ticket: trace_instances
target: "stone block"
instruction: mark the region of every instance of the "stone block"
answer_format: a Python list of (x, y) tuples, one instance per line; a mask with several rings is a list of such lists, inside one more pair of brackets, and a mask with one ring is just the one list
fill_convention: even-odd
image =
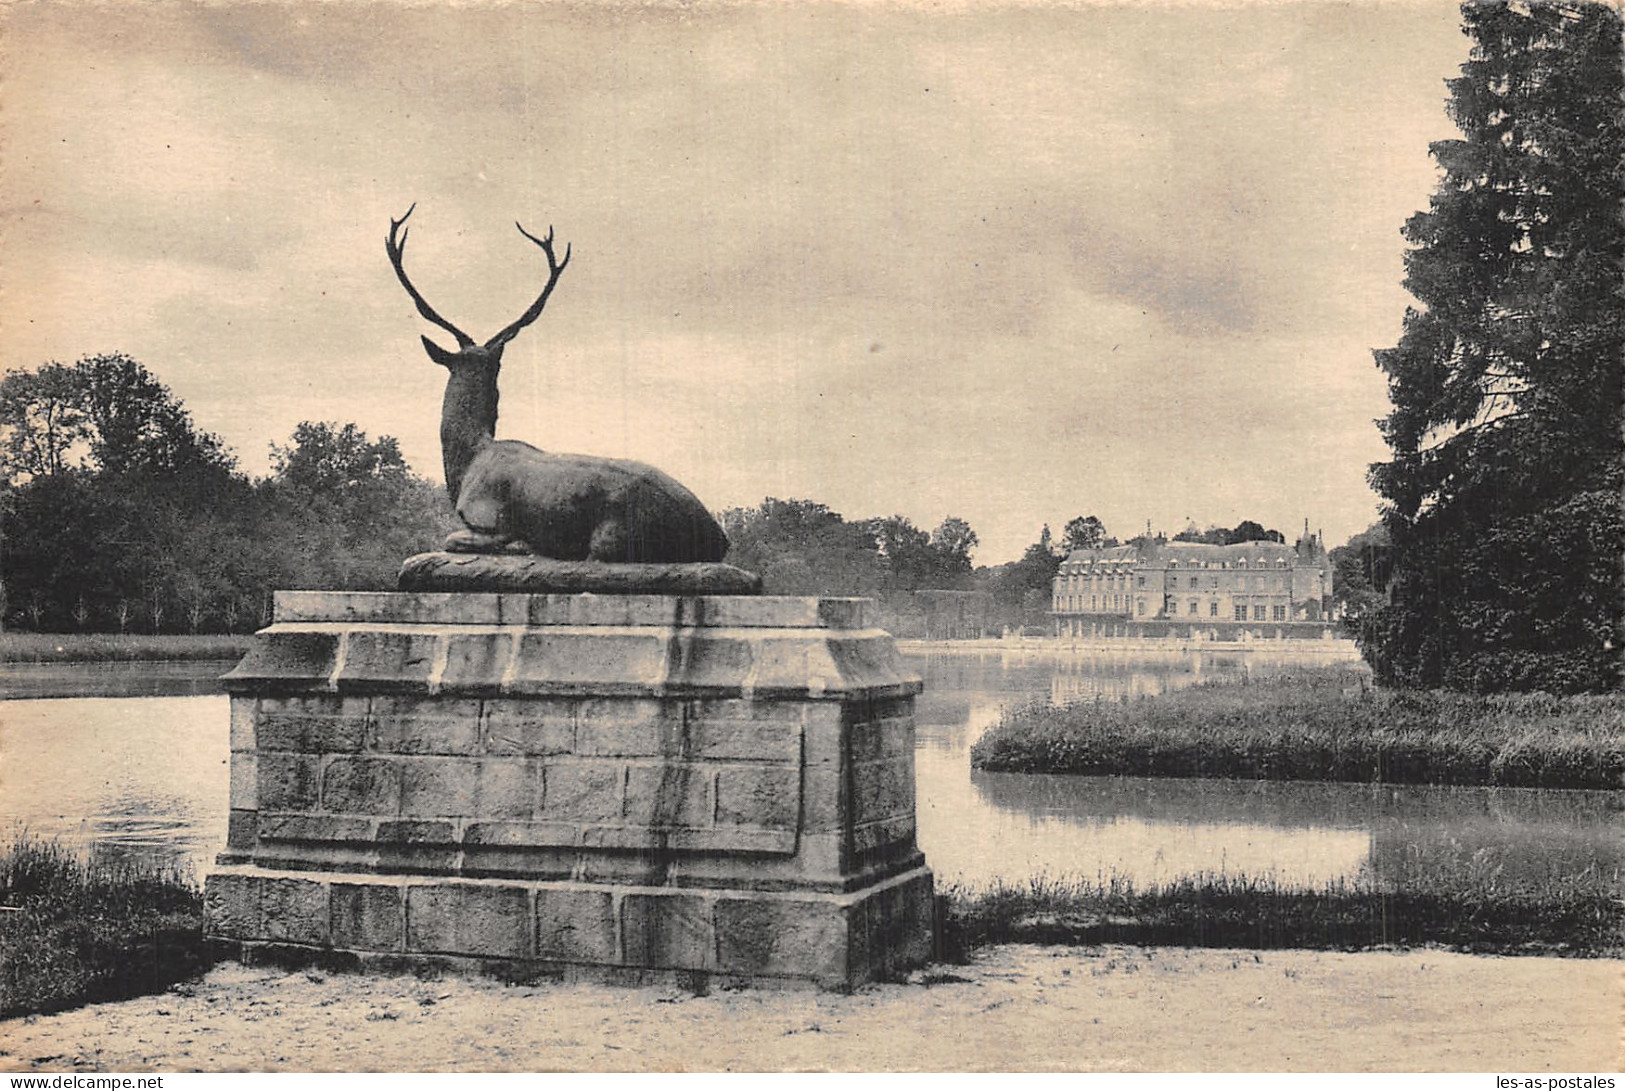
[(379, 822), (375, 839), (381, 844), (396, 845), (451, 845), (458, 841), (456, 824), (443, 820), (400, 819)]
[(533, 699), (490, 699), (484, 702), (484, 751), (489, 754), (550, 756), (570, 753), (575, 746), (576, 702), (568, 698), (537, 698)]
[[(594, 851), (584, 850), (579, 854), (576, 877), (581, 881), (629, 886), (656, 887), (665, 885), (673, 867), (672, 854), (649, 851)], [(650, 831), (636, 831), (647, 836)]]
[(536, 892), (536, 931), (535, 954), (538, 959), (607, 965), (616, 962), (616, 915), (612, 896), (608, 891), (556, 889), (542, 888)]
[(328, 892), (326, 883), (301, 879), (279, 879), (261, 880), (261, 911), (262, 919), (261, 938), (273, 941), (315, 945), (328, 943)]
[(811, 628), (818, 626), (818, 598), (714, 596), (679, 599), (677, 625), (696, 627), (729, 628)]
[(485, 758), (476, 763), (476, 798), (474, 814), (482, 818), (528, 820), (536, 813), (541, 802), (541, 768), (529, 760), (518, 758)]
[(641, 968), (709, 970), (716, 968), (716, 938), (711, 916), (711, 905), (707, 899), (695, 895), (630, 893), (621, 898), (622, 959), (624, 964)]
[(571, 639), (562, 639), (546, 632), (529, 632), (522, 638), (519, 659), (510, 677), (509, 688), (516, 693), (576, 692), (591, 687), (613, 687), (622, 691), (662, 685), (666, 676), (666, 635), (660, 631), (630, 632), (608, 631), (571, 634)]
[(359, 624), (384, 623), (443, 624), (498, 624), (501, 620), (499, 595), (487, 593), (423, 592), (409, 595), (387, 592), (327, 591), (278, 591), (274, 598), (274, 617), (278, 623), (333, 622)]
[(361, 842), (371, 840), (374, 832), (373, 819), (352, 816), (321, 814), (288, 814), (259, 812), (256, 830), (258, 839), (268, 841)]
[(405, 904), (402, 889), (398, 885), (378, 883), (351, 883), (333, 882), (330, 891), (330, 932), (332, 944), (338, 948), (366, 951), (398, 951), (402, 949), (405, 931)]
[(434, 631), (403, 631), (354, 629), (347, 632), (342, 670), (336, 680), (341, 689), (355, 689), (364, 686), (374, 692), (382, 688), (426, 688), (442, 649), (440, 635)]
[(312, 755), (288, 753), (263, 752), (258, 754), (256, 763), (257, 785), (256, 795), (259, 808), (268, 810), (289, 811), (307, 811), (316, 809), (319, 801), (320, 777), (320, 759)]
[(259, 702), (256, 717), (256, 738), (260, 751), (337, 752), (355, 752), (361, 750), (366, 734), (368, 703), (365, 697), (340, 698), (323, 695), (308, 696), (262, 697)]
[(717, 800), (715, 816), (717, 824), (770, 828), (795, 829), (800, 813), (800, 773), (799, 769), (753, 766), (727, 766), (717, 773)]
[(223, 678), (227, 691), (235, 693), (271, 685), (302, 683), (310, 685), (326, 685), (333, 673), (339, 639), (339, 633), (286, 630), (273, 627), (259, 634), (238, 666)]
[(206, 926), (209, 934), (232, 939), (248, 939), (259, 938), (261, 930), (261, 888), (259, 879), (255, 876), (225, 872), (217, 872), (206, 877), (204, 903)]
[(849, 806), (850, 794), (847, 779), (841, 764), (806, 765), (801, 771), (801, 830), (811, 833), (832, 833), (844, 830), (850, 819)]
[(799, 722), (788, 722), (747, 718), (726, 718), (706, 716), (691, 718), (686, 729), (689, 756), (702, 760), (740, 760), (797, 763), (801, 755), (801, 730)]
[(682, 718), (680, 705), (649, 698), (628, 698), (624, 699), (583, 699), (577, 705), (575, 752), (588, 756), (680, 756), (682, 749)]
[(401, 760), (401, 814), (412, 817), (458, 817), (477, 815), (476, 801), (479, 766), (474, 760), (447, 757), (422, 757)]
[(469, 633), (454, 633), (447, 636), (446, 662), (440, 683), (445, 687), (461, 691), (498, 690), (518, 653), (520, 629), (512, 628)]
[(677, 623), (678, 598), (661, 595), (639, 594), (619, 594), (607, 596), (587, 596), (564, 594), (538, 594), (529, 596), (528, 625), (541, 627), (564, 626), (651, 626), (667, 628)]
[(911, 811), (904, 815), (854, 827), (852, 842), (853, 850), (860, 853), (872, 853), (889, 846), (900, 843), (912, 843), (915, 833), (915, 816)]
[(539, 817), (552, 821), (600, 822), (620, 819), (622, 814), (624, 769), (617, 762), (561, 762), (546, 766), (544, 773), (543, 807)]
[(237, 696), (230, 699), (229, 747), (232, 752), (254, 751), (256, 747), (256, 734), (255, 727), (257, 698), (247, 696)]
[(581, 841), (582, 826), (578, 823), (510, 821), (479, 821), (466, 823), (462, 839), (465, 846), (474, 847), (553, 847), (578, 845)]
[(228, 848), (239, 850), (248, 850), (253, 848), (257, 837), (257, 822), (258, 812), (254, 810), (233, 808), (228, 814), (227, 844)]
[(371, 748), (384, 753), (436, 755), (473, 755), (479, 751), (481, 706), (477, 699), (396, 695), (380, 695), (372, 698)]
[(807, 766), (844, 764), (847, 760), (847, 732), (851, 719), (846, 706), (840, 702), (795, 702), (803, 713), (802, 742), (802, 760)]
[(853, 787), (853, 821), (860, 823), (892, 817), (904, 813), (914, 813), (914, 789), (911, 760), (907, 756), (854, 764), (852, 773)]
[(532, 956), (533, 922), (529, 891), (523, 886), (463, 883), (411, 884), (406, 889), (407, 951), (521, 959)]
[(582, 845), (593, 848), (645, 850), (667, 860), (672, 852), (734, 852), (786, 854), (795, 852), (797, 836), (793, 828), (776, 830), (739, 827), (690, 828), (686, 827), (588, 826), (582, 832)]
[(663, 762), (655, 765), (629, 765), (627, 773), (624, 819), (628, 825), (650, 827), (677, 827), (710, 826), (714, 811), (713, 786), (714, 774), (709, 767), (687, 762)]
[(457, 874), (470, 877), (521, 878), (528, 880), (562, 880), (574, 877), (576, 861), (575, 850), (567, 848), (506, 848), (469, 845), (465, 844), (465, 848)]
[[(884, 716), (853, 723), (849, 729), (851, 760), (858, 762), (878, 760), (895, 757), (911, 752), (914, 748), (914, 727), (912, 715)], [(884, 708), (876, 708), (875, 712), (885, 712)]]
[(872, 607), (872, 600), (857, 598), (819, 598), (818, 603), (818, 622), (821, 627), (838, 630), (855, 630), (869, 628), (872, 623), (870, 616)]
[(229, 756), (229, 798), (235, 808), (252, 810), (258, 807), (258, 754), (252, 750), (244, 751), (233, 750)]
[(715, 905), (714, 916), (718, 954), (717, 968), (720, 972), (753, 975), (810, 977), (830, 985), (846, 981), (850, 931), (843, 908), (833, 899), (779, 900), (722, 897)]
[[(322, 777), (321, 788), (322, 808), (329, 811), (376, 815), (392, 815), (401, 811), (402, 777), (400, 766), (394, 761), (386, 758), (364, 757), (338, 757), (330, 761)], [(277, 809), (316, 809), (315, 808), (275, 808)]]
[(713, 630), (679, 630), (670, 642), (670, 657), (667, 665), (666, 684), (673, 688), (714, 689), (738, 688), (752, 673), (754, 659), (751, 641), (738, 637), (724, 636)]

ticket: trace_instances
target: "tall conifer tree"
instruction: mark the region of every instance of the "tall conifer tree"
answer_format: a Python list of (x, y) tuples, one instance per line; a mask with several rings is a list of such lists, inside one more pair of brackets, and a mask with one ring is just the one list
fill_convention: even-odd
[(1598, 691), (1618, 686), (1621, 615), (1621, 378), (1625, 304), (1620, 285), (1625, 239), (1620, 213), (1625, 135), (1622, 119), (1621, 15), (1611, 4), (1496, 3), (1463, 5), (1464, 30), (1474, 45), (1460, 77), (1449, 81), (1452, 116), (1464, 136), (1431, 147), (1444, 175), (1428, 209), (1407, 221), (1406, 286), (1420, 304), (1407, 312), (1399, 345), (1376, 353), (1395, 408), (1380, 425), (1394, 457), (1371, 468), (1393, 543), (1391, 602), (1370, 632), (1365, 653), (1387, 682), (1478, 690)]

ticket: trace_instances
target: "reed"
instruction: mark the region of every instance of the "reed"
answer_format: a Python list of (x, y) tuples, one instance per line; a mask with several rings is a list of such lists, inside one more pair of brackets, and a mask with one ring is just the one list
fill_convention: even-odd
[(86, 861), (57, 845), (23, 835), (0, 858), (0, 1018), (155, 992), (205, 971), (211, 961), (202, 935), (202, 895), (190, 877), (164, 866), (139, 860)]
[(988, 886), (948, 885), (942, 940), (949, 960), (962, 960), (977, 946), (1005, 943), (1080, 945), (1112, 944), (1260, 949), (1361, 950), (1434, 946), (1475, 953), (1616, 957), (1625, 952), (1625, 916), (1618, 877), (1593, 869), (1582, 874), (1508, 885), (1493, 871), (1448, 868), (1401, 884), (1380, 885), (1361, 877), (1314, 888), (1288, 887), (1268, 878), (1214, 875), (1184, 877), (1170, 883), (1141, 886), (1116, 876), (1087, 878), (1037, 876), (1024, 883), (996, 882)]
[(1103, 698), (1056, 707), (1038, 702), (1010, 709), (972, 748), (973, 766), (992, 771), (1537, 787), (1560, 788), (1625, 788), (1625, 695), (1471, 694), (1376, 689), (1362, 670), (1350, 667), (1303, 667), (1255, 678), (1212, 681), (1154, 696), (1125, 699)]

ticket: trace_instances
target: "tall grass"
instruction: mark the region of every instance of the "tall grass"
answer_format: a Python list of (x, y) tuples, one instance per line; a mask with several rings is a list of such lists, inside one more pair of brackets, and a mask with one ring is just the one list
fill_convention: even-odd
[(1557, 696), (1545, 694), (1473, 695), (1434, 691), (1388, 691), (1373, 688), (1362, 671), (1348, 667), (1295, 668), (1255, 679), (1213, 681), (1159, 695), (1123, 701), (1105, 698), (1058, 707), (1035, 703), (1007, 711), (972, 749), (972, 764), (980, 769), (1029, 772), (1578, 788), (1625, 788), (1625, 695)]
[(171, 869), (142, 861), (86, 862), (58, 845), (20, 836), (0, 858), (0, 1018), (155, 992), (202, 972), (210, 964), (202, 934), (202, 896), (193, 881)]
[(218, 635), (163, 635), (88, 633), (67, 634), (0, 632), (0, 662), (25, 662), (46, 663), (169, 660), (223, 660), (240, 658), (248, 649), (251, 638), (246, 636)]
[(1298, 888), (1244, 876), (1195, 876), (1143, 887), (1115, 876), (1092, 879), (1035, 877), (1024, 883), (997, 882), (984, 888), (953, 884), (947, 887), (943, 942), (949, 957), (961, 959), (976, 946), (1011, 942), (1080, 945), (1111, 943), (1166, 946), (1348, 950), (1435, 945), (1469, 952), (1607, 957), (1625, 954), (1625, 912), (1617, 877), (1592, 871), (1523, 885), (1504, 885), (1495, 873), (1428, 876), (1424, 882), (1382, 887), (1365, 879), (1340, 880), (1320, 888)]

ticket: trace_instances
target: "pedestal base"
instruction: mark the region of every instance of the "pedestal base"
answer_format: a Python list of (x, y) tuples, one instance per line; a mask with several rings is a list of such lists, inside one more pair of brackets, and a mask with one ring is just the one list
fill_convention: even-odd
[(331, 874), (237, 866), (218, 869), (208, 880), (207, 911), (215, 939), (243, 960), (346, 968), (471, 970), (509, 980), (601, 981), (636, 984), (676, 980), (690, 987), (706, 983), (767, 985), (810, 984), (836, 989), (897, 976), (931, 958), (933, 879), (924, 866), (846, 894), (625, 886), (604, 884)]
[(933, 880), (914, 842), (913, 698), (921, 684), (902, 670), (889, 634), (869, 626), (862, 601), (736, 597), (282, 593), (275, 619), (232, 676), (231, 816), (226, 850), (206, 882), (206, 927), (211, 938), (247, 957), (382, 966), (474, 965), (511, 977), (693, 975), (843, 987), (901, 972), (928, 959), (932, 947)]

